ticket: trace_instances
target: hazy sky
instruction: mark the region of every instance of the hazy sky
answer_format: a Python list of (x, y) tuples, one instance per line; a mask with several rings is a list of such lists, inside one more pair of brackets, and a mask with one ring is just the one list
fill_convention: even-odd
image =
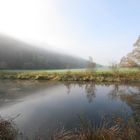
[(84, 58), (88, 58), (88, 56), (92, 56), (95, 61), (102, 64), (107, 64), (115, 60), (119, 60), (122, 56), (128, 53), (132, 48), (132, 46), (137, 37), (140, 33), (140, 0), (0, 0), (0, 33), (7, 34), (25, 41), (38, 43), (40, 42), (52, 45), (57, 50), (62, 51), (79, 56), (81, 56)]

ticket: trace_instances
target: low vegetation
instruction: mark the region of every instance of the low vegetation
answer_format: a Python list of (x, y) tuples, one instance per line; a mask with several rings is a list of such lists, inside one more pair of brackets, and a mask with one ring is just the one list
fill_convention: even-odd
[[(38, 134), (35, 140), (139, 140), (140, 138), (140, 124), (135, 124), (135, 123), (132, 118), (126, 122), (126, 121), (119, 117), (115, 117), (112, 122), (108, 121), (106, 120), (108, 119), (102, 119), (98, 124), (96, 123), (92, 123), (91, 121), (87, 120), (84, 118), (80, 118), (80, 127), (72, 130), (65, 130), (64, 128), (60, 129), (55, 133), (53, 134), (51, 138), (43, 138)], [(1, 119), (0, 124), (0, 139), (3, 140), (18, 140), (19, 137), (21, 140), (25, 138), (22, 137), (21, 138), (18, 132), (14, 126), (12, 121), (6, 120)], [(26, 139), (28, 140), (32, 140), (33, 139), (29, 139), (27, 135)]]
[(16, 140), (17, 139), (18, 131), (16, 128), (15, 124), (14, 124), (13, 120), (5, 120), (1, 118), (0, 119), (0, 140)]
[(83, 119), (79, 122), (81, 122), (80, 128), (75, 130), (76, 131), (67, 131), (63, 129), (55, 135), (53, 139), (51, 140), (139, 140), (140, 138), (139, 132), (140, 130), (140, 126), (139, 126), (132, 121), (130, 118), (127, 123), (121, 118), (119, 117), (114, 119), (114, 122), (109, 123), (109, 122), (105, 120), (101, 120), (99, 124), (93, 124), (92, 126), (92, 122), (91, 122), (87, 120)]
[(65, 81), (86, 81), (103, 82), (140, 82), (140, 71), (137, 69), (123, 69), (113, 70), (109, 69), (105, 70), (101, 69), (99, 70), (90, 71), (88, 70), (69, 70), (56, 71), (58, 70), (52, 71), (14, 71), (0, 71), (0, 79), (10, 79), (15, 80), (13, 79), (26, 80), (48, 80)]

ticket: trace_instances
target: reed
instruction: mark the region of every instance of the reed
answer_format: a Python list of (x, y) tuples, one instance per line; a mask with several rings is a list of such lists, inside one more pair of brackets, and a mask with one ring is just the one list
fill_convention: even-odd
[(119, 70), (121, 71), (114, 71), (116, 72), (109, 70), (111, 71), (88, 71), (84, 70), (86, 71), (73, 71), (55, 72), (37, 71), (38, 72), (34, 71), (0, 71), (0, 79), (20, 80), (47, 80), (64, 81), (85, 81), (102, 82), (116, 82), (120, 83), (133, 82), (140, 82), (140, 71), (130, 71), (132, 70), (125, 71)]

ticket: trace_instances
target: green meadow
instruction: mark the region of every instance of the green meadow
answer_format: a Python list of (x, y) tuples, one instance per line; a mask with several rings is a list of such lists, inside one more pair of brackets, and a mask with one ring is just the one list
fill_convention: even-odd
[(31, 80), (48, 80), (65, 81), (85, 81), (104, 82), (140, 82), (140, 73), (139, 69), (135, 68), (124, 68), (114, 69), (104, 68), (100, 68), (98, 69), (64, 69), (46, 70), (1, 70), (0, 73), (0, 79), (7, 79)]

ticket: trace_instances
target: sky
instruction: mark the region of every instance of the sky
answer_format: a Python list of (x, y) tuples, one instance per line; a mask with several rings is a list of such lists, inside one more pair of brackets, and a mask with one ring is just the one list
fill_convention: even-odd
[(14, 37), (29, 43), (40, 44), (41, 47), (48, 48), (49, 45), (51, 49), (62, 52), (88, 59), (89, 56), (92, 56), (94, 61), (101, 64), (105, 65), (113, 62), (114, 61), (119, 61), (121, 57), (125, 55), (133, 49), (133, 44), (137, 38), (140, 34), (140, 0), (0, 0), (0, 33)]

